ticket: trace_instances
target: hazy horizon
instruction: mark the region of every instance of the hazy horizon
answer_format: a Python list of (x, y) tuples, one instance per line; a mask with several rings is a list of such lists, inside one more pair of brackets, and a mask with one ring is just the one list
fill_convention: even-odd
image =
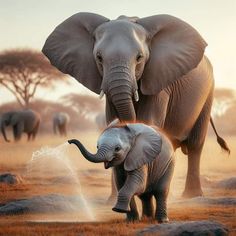
[[(42, 47), (47, 37), (54, 28), (65, 19), (78, 12), (94, 12), (105, 16), (111, 19), (115, 19), (120, 15), (136, 16), (141, 17), (157, 14), (168, 14), (173, 15), (182, 19), (190, 24), (199, 31), (208, 44), (206, 54), (210, 59), (213, 65), (216, 83), (216, 87), (220, 87), (236, 89), (236, 53), (236, 30), (236, 1), (232, 0), (224, 1), (219, 0), (213, 1), (214, 0), (205, 1), (201, 0), (197, 1), (190, 1), (184, 0), (176, 2), (168, 0), (164, 2), (159, 0), (157, 1), (151, 0), (147, 1), (141, 0), (131, 1), (127, 2), (123, 0), (118, 2), (105, 0), (95, 0), (92, 2), (78, 0), (78, 1), (53, 0), (49, 1), (23, 0), (24, 1), (10, 0), (6, 1), (0, 0), (0, 12), (1, 18), (0, 23), (0, 27), (2, 31), (0, 39), (0, 51), (13, 48), (31, 48), (41, 50)], [(71, 86), (65, 89), (57, 88), (51, 99), (58, 97), (60, 93), (80, 91), (88, 92), (74, 80)], [(8, 92), (1, 87), (1, 96), (6, 101), (12, 98), (9, 92)], [(44, 92), (42, 91), (36, 95), (41, 97)], [(46, 94), (51, 98), (50, 94)]]

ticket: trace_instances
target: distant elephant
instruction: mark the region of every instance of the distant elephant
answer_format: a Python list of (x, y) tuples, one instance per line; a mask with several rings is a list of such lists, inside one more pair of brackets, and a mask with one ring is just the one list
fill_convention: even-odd
[(28, 138), (28, 142), (30, 139), (34, 140), (36, 135), (37, 134), (41, 119), (39, 114), (31, 109), (26, 109), (28, 110), (17, 111), (13, 111), (7, 112), (2, 114), (1, 119), (1, 130), (4, 138), (6, 142), (10, 142), (9, 141), (6, 135), (5, 128), (7, 126), (11, 126), (13, 130), (13, 133), (15, 141), (19, 141), (21, 137), (23, 132), (27, 134)]
[[(188, 171), (183, 195), (187, 197), (200, 196), (202, 192), (200, 181), (200, 159), (209, 121), (213, 97), (214, 83), (212, 66), (204, 53), (207, 44), (197, 31), (193, 27), (181, 20), (169, 15), (156, 15), (144, 18), (120, 16), (115, 20), (110, 20), (100, 15), (89, 13), (77, 13), (58, 25), (48, 37), (42, 50), (54, 66), (63, 72), (71, 75), (90, 90), (102, 96), (106, 93), (106, 118), (108, 123), (117, 117), (122, 121), (137, 121), (156, 125), (164, 129), (172, 141), (175, 149), (181, 147), (184, 154), (188, 155)], [(222, 148), (229, 152), (226, 142), (215, 131), (218, 142)]]
[(160, 223), (168, 221), (166, 206), (167, 197), (174, 167), (174, 151), (172, 145), (166, 136), (159, 130), (141, 123), (134, 123), (136, 124), (116, 125), (108, 127), (100, 136), (97, 144), (98, 150), (96, 154), (89, 153), (81, 143), (75, 139), (70, 140), (67, 142), (77, 145), (84, 157), (88, 160), (96, 163), (103, 162), (106, 169), (110, 167), (114, 167), (116, 186), (118, 190), (118, 195), (116, 204), (112, 210), (123, 213), (127, 213), (128, 220), (134, 220), (139, 218), (136, 204), (134, 199), (134, 195), (138, 195), (142, 202), (143, 212), (143, 216), (154, 217), (154, 212), (152, 200), (153, 196), (156, 198), (156, 210), (155, 217)]
[(95, 121), (97, 126), (99, 130), (104, 130), (106, 126), (106, 118), (104, 113), (100, 113), (95, 117)]
[(57, 130), (61, 136), (66, 136), (67, 134), (67, 127), (69, 120), (69, 116), (68, 114), (63, 112), (59, 112), (59, 113), (54, 114), (53, 119), (53, 128), (54, 134), (57, 134)]

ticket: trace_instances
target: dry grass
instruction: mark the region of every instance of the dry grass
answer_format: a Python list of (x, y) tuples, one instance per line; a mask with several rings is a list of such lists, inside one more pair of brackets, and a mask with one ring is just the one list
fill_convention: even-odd
[[(93, 208), (98, 222), (89, 222), (85, 223), (79, 222), (62, 222), (65, 216), (60, 215), (60, 222), (43, 222), (43, 219), (48, 219), (43, 215), (28, 215), (0, 216), (0, 235), (96, 235), (134, 235), (137, 230), (154, 223), (147, 220), (134, 223), (126, 223), (124, 215), (112, 212), (112, 205), (98, 204)], [(4, 143), (0, 139), (0, 173), (10, 172), (22, 176), (23, 182), (19, 184), (10, 186), (3, 184), (0, 185), (0, 204), (8, 202), (15, 199), (27, 198), (36, 195), (41, 195), (54, 193), (69, 194), (74, 194), (74, 184), (49, 184), (52, 179), (45, 177), (41, 180), (27, 176), (27, 164), (31, 159), (32, 152), (39, 149), (44, 146), (56, 146), (66, 142), (67, 139), (53, 136), (41, 136), (34, 142), (27, 143), (25, 139), (16, 144), (14, 143)], [(171, 188), (169, 210), (169, 218), (172, 220), (200, 220), (207, 219), (219, 221), (228, 226), (232, 235), (236, 234), (236, 211), (235, 207), (229, 206), (199, 206), (179, 205), (173, 204), (172, 200), (180, 197), (184, 187), (184, 183), (187, 167), (187, 158), (179, 152), (177, 152), (177, 163)], [(74, 146), (69, 146), (67, 155), (76, 171), (79, 175), (84, 195), (90, 199), (104, 199), (109, 196), (110, 190), (110, 172), (104, 169), (102, 164), (93, 164), (88, 162), (82, 158), (77, 150)], [(231, 148), (231, 154), (229, 158), (226, 154), (222, 153), (214, 138), (208, 137), (203, 153), (201, 165), (201, 173), (212, 181), (216, 181), (234, 176), (236, 172), (236, 137), (225, 137)], [(78, 138), (93, 152), (95, 152), (98, 133), (81, 134), (72, 135), (67, 138)], [(236, 190), (210, 189), (205, 186), (204, 190), (205, 196), (214, 197), (221, 196), (236, 197)], [(53, 168), (53, 164), (48, 167)], [(41, 220), (42, 222), (36, 222)]]
[(141, 229), (148, 225), (148, 222), (130, 223), (125, 223), (121, 221), (116, 220), (116, 221), (104, 223), (47, 223), (32, 223), (28, 222), (20, 223), (10, 223), (3, 226), (0, 224), (1, 228), (0, 229), (0, 235), (19, 235), (21, 234), (26, 236), (35, 235), (65, 235), (69, 236), (80, 235), (84, 235), (89, 236), (96, 235), (112, 235), (117, 236), (134, 235), (137, 229)]

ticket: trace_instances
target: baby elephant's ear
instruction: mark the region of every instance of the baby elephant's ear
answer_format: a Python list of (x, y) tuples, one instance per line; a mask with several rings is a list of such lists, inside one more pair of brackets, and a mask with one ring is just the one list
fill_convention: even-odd
[(160, 135), (152, 128), (146, 125), (142, 124), (128, 124), (127, 126), (130, 131), (133, 135), (135, 140), (133, 145), (132, 146), (130, 151), (128, 154), (124, 163), (124, 169), (127, 171), (131, 171), (139, 168), (143, 165), (152, 162), (158, 155), (161, 151), (162, 145), (162, 140)]

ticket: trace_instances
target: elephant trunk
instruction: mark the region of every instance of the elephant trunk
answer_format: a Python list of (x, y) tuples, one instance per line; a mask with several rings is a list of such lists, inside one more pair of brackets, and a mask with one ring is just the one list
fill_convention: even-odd
[(136, 119), (136, 114), (133, 102), (133, 97), (136, 93), (136, 86), (133, 85), (129, 78), (125, 78), (127, 77), (127, 75), (123, 75), (118, 78), (116, 74), (115, 78), (110, 78), (110, 82), (107, 90), (109, 99), (110, 99), (116, 110), (118, 118), (122, 121), (135, 121)]
[(1, 131), (6, 142), (10, 142), (10, 140), (8, 140), (6, 135), (5, 128), (5, 123), (3, 120), (1, 123)]
[(122, 121), (131, 121), (131, 122), (136, 120), (136, 115), (133, 103), (131, 98), (127, 98), (124, 100), (120, 100), (114, 101), (113, 99), (113, 103), (118, 114), (119, 119)]
[(75, 139), (68, 140), (68, 143), (71, 144), (73, 143), (74, 144), (78, 147), (83, 156), (89, 161), (95, 163), (105, 162), (106, 161), (105, 157), (105, 153), (106, 153), (104, 148), (101, 147), (96, 154), (91, 154), (84, 146), (80, 141)]

